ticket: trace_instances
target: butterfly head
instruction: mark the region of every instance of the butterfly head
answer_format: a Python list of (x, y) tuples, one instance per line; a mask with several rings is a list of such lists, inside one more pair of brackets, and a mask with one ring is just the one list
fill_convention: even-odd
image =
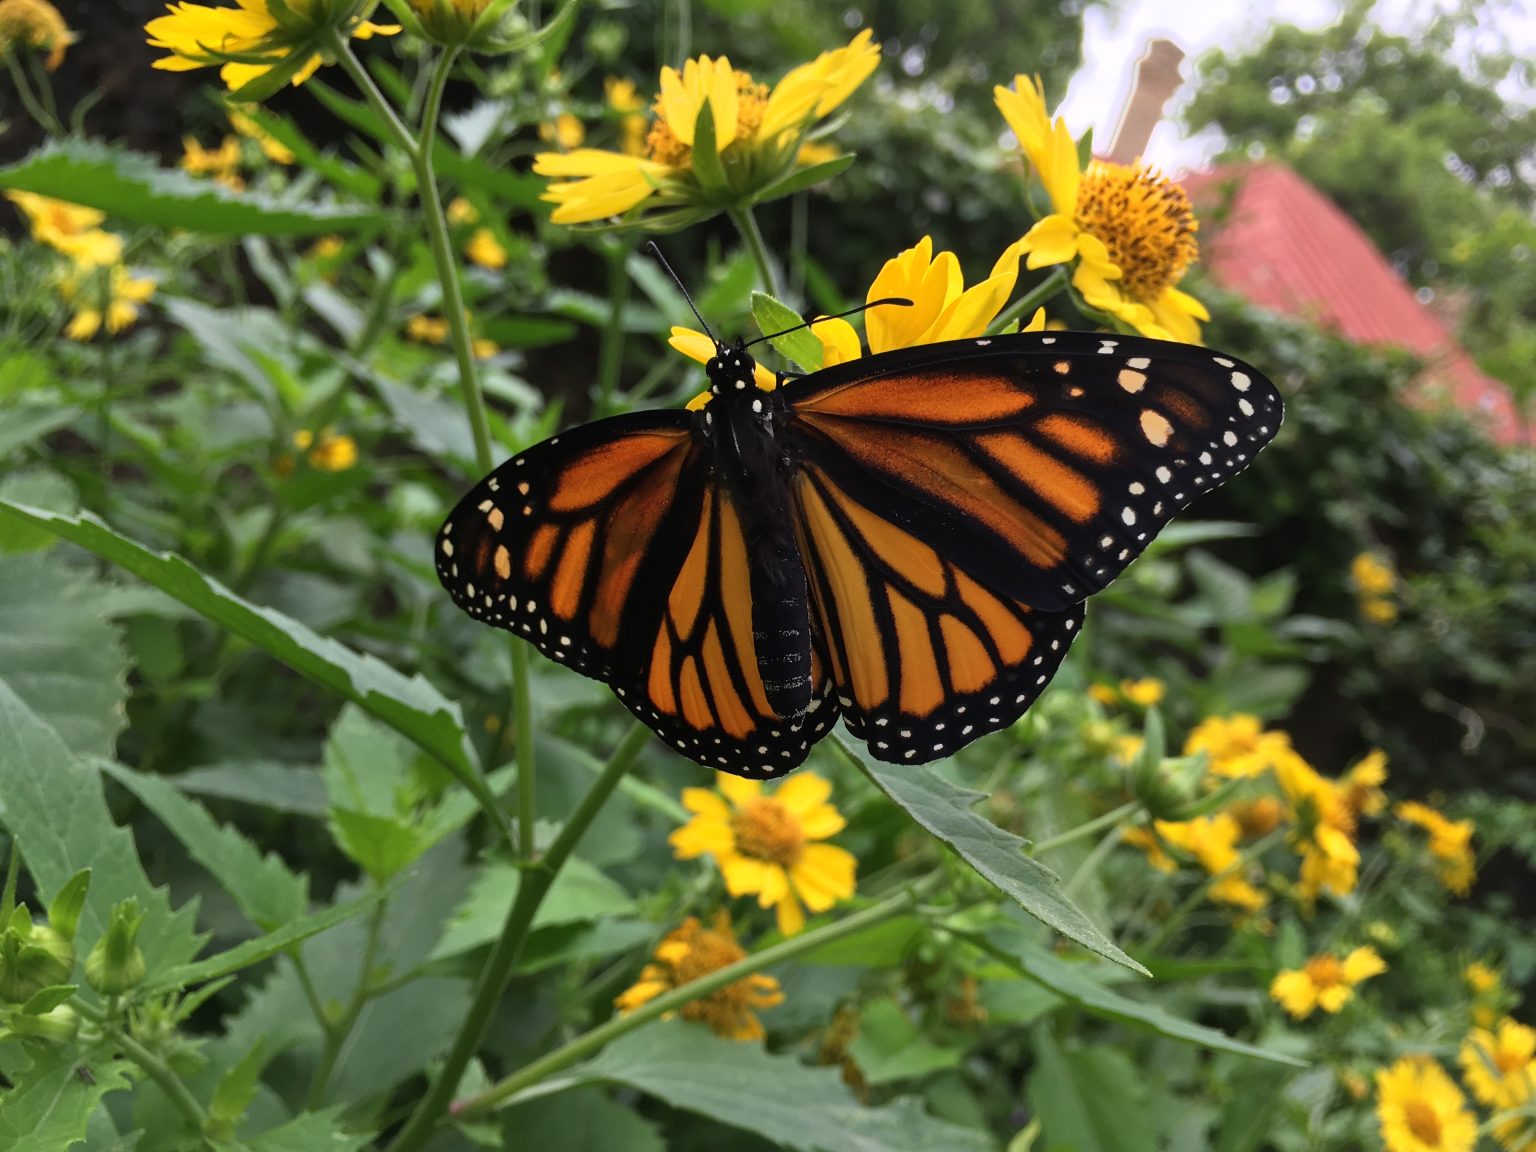
[(705, 368), (712, 395), (723, 395), (755, 388), (755, 359), (746, 351), (742, 341), (738, 339), (734, 344), (728, 345), (716, 342), (716, 354), (706, 363)]

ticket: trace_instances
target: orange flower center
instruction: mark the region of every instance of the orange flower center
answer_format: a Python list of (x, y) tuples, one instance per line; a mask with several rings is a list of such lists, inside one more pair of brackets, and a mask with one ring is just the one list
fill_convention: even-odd
[(1129, 166), (1097, 161), (1090, 165), (1080, 184), (1076, 213), (1079, 224), (1106, 245), (1111, 260), (1122, 270), (1125, 289), (1142, 302), (1153, 300), (1178, 282), (1199, 254), (1195, 234), (1199, 228), (1186, 190), (1157, 171), (1139, 164)]
[(805, 847), (805, 837), (801, 825), (779, 801), (765, 797), (758, 797), (736, 812), (731, 822), (738, 850), (743, 855), (789, 868), (799, 861)]
[(1321, 955), (1308, 959), (1303, 970), (1313, 985), (1320, 990), (1336, 986), (1345, 983), (1342, 961), (1331, 955)]
[(1404, 1115), (1408, 1128), (1417, 1139), (1432, 1147), (1438, 1147), (1442, 1137), (1442, 1127), (1438, 1115), (1429, 1104), (1421, 1100), (1410, 1100), (1404, 1106)]

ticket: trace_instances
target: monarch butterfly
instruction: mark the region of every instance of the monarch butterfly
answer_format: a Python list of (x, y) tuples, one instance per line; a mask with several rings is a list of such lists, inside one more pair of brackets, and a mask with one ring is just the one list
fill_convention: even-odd
[(703, 765), (754, 778), (777, 777), (799, 766), (840, 715), (876, 758), (895, 763), (930, 762), (1014, 721), (1039, 697), (1082, 626), (1085, 598), (1108, 585), (1188, 502), (1239, 473), (1276, 434), (1284, 411), (1275, 387), (1248, 364), (1204, 348), (1121, 335), (1055, 331), (952, 341), (877, 354), (758, 388), (746, 345), (715, 342), (707, 403), (698, 411), (649, 410), (595, 421), (536, 445), (505, 462), (462, 499), (436, 537), (436, 570), (455, 602), (471, 616), (524, 637), (550, 658), (610, 685), (626, 706), (673, 748)]

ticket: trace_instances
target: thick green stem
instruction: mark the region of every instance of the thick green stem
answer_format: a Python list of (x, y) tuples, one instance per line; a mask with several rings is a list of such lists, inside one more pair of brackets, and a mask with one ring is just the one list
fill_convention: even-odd
[(1001, 312), (988, 327), (989, 334), (1000, 333), (1013, 322), (1031, 314), (1062, 290), (1068, 282), (1068, 269), (1063, 265), (1055, 268), (1047, 279)]
[(625, 337), (623, 318), (629, 296), (630, 278), (627, 269), (627, 260), (631, 251), (631, 243), (615, 238), (606, 253), (608, 265), (609, 312), (602, 335), (595, 403), (596, 415), (600, 417), (612, 414), (622, 365)]
[(1031, 846), (1030, 854), (1035, 856), (1094, 833), (1100, 829), (1117, 823), (1135, 813), (1140, 807), (1139, 801), (1131, 801), (1085, 823), (1053, 837), (1034, 842)]
[(472, 1115), (496, 1109), (517, 1093), (582, 1060), (618, 1038), (723, 987), (825, 945), (871, 928), (915, 907), (938, 880), (932, 874), (878, 904), (748, 956), (742, 960), (661, 995), (628, 1014), (614, 1018), (527, 1065), (476, 1096), (455, 1104), (454, 1115)]
[(77, 1000), (74, 1005), (81, 1015), (99, 1025), (112, 1043), (156, 1084), (186, 1120), (205, 1147), (213, 1148), (214, 1144), (208, 1133), (208, 1114), (174, 1070), (160, 1057), (128, 1034), (122, 1027), (116, 1009), (115, 1004), (106, 1011), (95, 1009)]
[(512, 703), (517, 762), (517, 804), (518, 852), (525, 862), (532, 862), (535, 854), (536, 788), (531, 691), (528, 645), (514, 635), (511, 639)]
[(781, 298), (772, 262), (750, 206), (728, 209), (728, 214), (757, 265), (762, 289), (776, 298)]
[(603, 771), (566, 822), (545, 856), (522, 873), (518, 891), (502, 932), (477, 979), (471, 1007), (462, 1022), (449, 1055), (406, 1124), (389, 1147), (391, 1152), (416, 1152), (428, 1141), (449, 1105), (467, 1065), (485, 1039), (506, 986), (525, 943), (535, 914), (573, 849), (628, 770), (650, 732), (637, 722), (619, 743)]

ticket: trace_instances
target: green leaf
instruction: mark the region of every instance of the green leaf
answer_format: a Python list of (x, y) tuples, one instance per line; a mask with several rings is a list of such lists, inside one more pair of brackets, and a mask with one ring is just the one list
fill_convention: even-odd
[(348, 809), (332, 808), (330, 815), (330, 826), (338, 845), (347, 856), (361, 867), (377, 882), (386, 882), (416, 859), (427, 846), (425, 838), (418, 829), (401, 819)]
[(197, 179), (180, 170), (160, 168), (152, 157), (96, 142), (73, 138), (49, 144), (16, 163), (0, 169), (0, 187), (32, 192), (103, 211), (116, 220), (204, 233), (233, 235), (320, 234), (354, 227), (383, 225), (388, 216), (377, 207), (285, 201), (254, 193), (237, 193), (211, 181)]
[(1272, 1130), (1271, 1124), (1284, 1098), (1284, 1090), (1289, 1078), (1264, 1066), (1249, 1064), (1236, 1070), (1236, 1074), (1219, 1082), (1226, 1091), (1226, 1100), (1217, 1122), (1212, 1152), (1255, 1152), (1262, 1147)]
[(613, 1042), (597, 1058), (573, 1070), (572, 1080), (620, 1083), (657, 1098), (671, 1106), (697, 1113), (800, 1152), (989, 1152), (993, 1143), (986, 1134), (940, 1121), (926, 1114), (915, 1097), (902, 1097), (875, 1109), (861, 1104), (832, 1068), (809, 1069), (793, 1056), (771, 1055), (761, 1047), (719, 1039), (702, 1026), (675, 1021), (650, 1025)]
[(807, 189), (839, 175), (855, 162), (857, 154), (849, 153), (831, 160), (805, 168), (798, 168), (754, 197), (754, 202), (761, 203), (784, 197)]
[(339, 1120), (342, 1109), (335, 1108), (315, 1113), (305, 1113), (279, 1127), (244, 1140), (243, 1145), (250, 1152), (355, 1152), (371, 1142), (372, 1133), (349, 1131), (341, 1126)]
[(691, 152), (693, 171), (701, 189), (710, 200), (723, 202), (729, 196), (729, 185), (719, 154), (711, 105), (707, 99), (702, 102), (696, 117), (694, 132), (694, 142)]
[(104, 762), (99, 767), (141, 800), (229, 894), (252, 922), (263, 930), (271, 931), (302, 917), (308, 905), (308, 878), (294, 874), (277, 855), (263, 853), (232, 825), (221, 825), (199, 804), (183, 795), (169, 780), (147, 776), (117, 764)]
[(195, 907), (189, 904), (173, 914), (165, 890), (152, 887), (142, 868), (130, 832), (114, 825), (105, 801), (99, 773), (71, 752), (55, 731), (4, 682), (0, 680), (0, 819), (19, 842), (23, 859), (44, 903), (50, 902), (82, 868), (91, 868), (92, 878), (81, 913), (76, 952), (85, 957), (104, 931), (112, 905), (133, 896), (148, 913), (137, 937), (152, 976), (160, 969), (185, 962), (197, 953), (203, 941), (195, 934)]
[(181, 602), (278, 659), (306, 677), (343, 695), (429, 752), (473, 788), (483, 789), (458, 709), (420, 676), (407, 677), (372, 656), (355, 652), (279, 612), (248, 603), (174, 554), (157, 554), (118, 534), (91, 513), (66, 516), (0, 501), (0, 518), (42, 526), (143, 578)]
[(33, 1049), (33, 1064), (17, 1077), (15, 1086), (0, 1095), (0, 1146), (11, 1152), (62, 1152), (85, 1139), (87, 1123), (105, 1095), (129, 1088), (124, 1063), (91, 1064), (89, 1080), (78, 1075), (75, 1061), (61, 1051)]
[(1092, 1014), (1151, 1031), (1174, 1040), (1295, 1067), (1307, 1067), (1306, 1063), (1283, 1053), (1234, 1040), (1218, 1030), (1181, 1019), (1156, 1006), (1137, 1001), (1108, 988), (1094, 978), (1093, 966), (1065, 960), (1013, 933), (994, 929), (982, 939), (965, 936), (1066, 1000)]
[(48, 553), (0, 557), (0, 676), (75, 752), (110, 756), (125, 719), (127, 660), (117, 628), (104, 617), (97, 603), (101, 584), (78, 566), (68, 564), (62, 556)]
[(616, 1102), (598, 1088), (581, 1088), (525, 1102), (506, 1113), (502, 1127), (506, 1133), (516, 1133), (516, 1140), (507, 1144), (529, 1149), (557, 1149), (563, 1152), (666, 1152), (666, 1147), (652, 1122), (642, 1118), (632, 1109)]
[(1147, 970), (1120, 950), (1061, 890), (1058, 876), (1023, 852), (1027, 842), (987, 821), (972, 809), (983, 794), (954, 784), (929, 767), (891, 765), (878, 762), (840, 741), (838, 747), (854, 758), (872, 780), (924, 828), (952, 848), (981, 875), (1035, 917), (1088, 950), (1142, 974)]
[(1045, 1027), (1033, 1032), (1035, 1063), (1028, 1079), (1027, 1090), (1032, 1111), (1041, 1119), (1045, 1142), (1040, 1152), (1157, 1152), (1157, 1135), (1146, 1121), (1147, 1091), (1145, 1079), (1122, 1052), (1105, 1047), (1087, 1047), (1064, 1051)]
[(49, 406), (8, 407), (0, 424), (0, 459), (5, 458), (18, 448), (32, 445), (57, 429), (71, 422), (79, 414), (75, 409)]
[[(556, 878), (533, 920), (534, 929), (566, 924), (605, 920), (630, 914), (636, 909), (634, 899), (607, 875), (579, 857), (571, 857)], [(516, 867), (494, 863), (483, 870), (477, 877), (466, 900), (455, 915), (432, 955), (437, 960), (485, 945), (499, 938), (520, 884), (521, 874)]]
[(209, 1105), (209, 1116), (216, 1133), (225, 1137), (233, 1135), (237, 1122), (250, 1106), (260, 1082), (262, 1071), (274, 1054), (259, 1040), (243, 1057), (220, 1078)]
[(390, 889), (374, 889), (357, 899), (330, 907), (290, 923), (274, 931), (194, 963), (179, 964), (160, 972), (152, 971), (143, 989), (146, 995), (159, 994), (221, 978), (267, 960), (297, 943), (341, 924), (371, 909), (389, 894)]
[[(770, 340), (770, 344), (789, 360), (807, 372), (813, 372), (822, 367), (823, 351), (820, 341), (810, 329), (802, 328)], [(804, 323), (803, 318), (792, 309), (768, 294), (755, 290), (751, 295), (751, 308), (754, 319), (763, 335), (777, 333)]]
[(198, 795), (256, 805), (273, 812), (323, 818), (330, 811), (323, 780), (313, 767), (263, 761), (248, 762), (226, 762), (185, 772), (170, 778), (173, 784), (184, 791)]
[(894, 1000), (882, 999), (866, 1004), (861, 1011), (858, 1032), (848, 1050), (868, 1084), (880, 1084), (919, 1077), (959, 1065), (964, 1055), (961, 1049), (938, 1046), (927, 1039)]

